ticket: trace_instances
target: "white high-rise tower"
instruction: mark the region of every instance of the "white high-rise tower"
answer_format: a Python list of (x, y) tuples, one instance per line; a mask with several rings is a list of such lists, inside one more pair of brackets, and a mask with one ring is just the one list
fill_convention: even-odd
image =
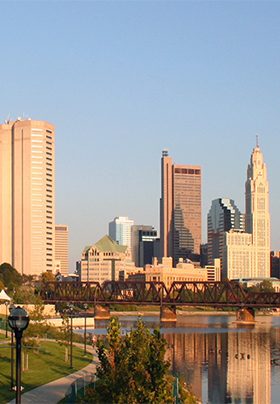
[(230, 279), (249, 278), (270, 278), (270, 225), (269, 202), (269, 184), (267, 180), (267, 171), (257, 139), (257, 143), (253, 151), (247, 171), (247, 180), (245, 186), (245, 201), (246, 205), (245, 222), (245, 233), (241, 230), (232, 229), (224, 234), (223, 253), (223, 276)]
[(128, 217), (120, 216), (121, 217), (116, 217), (113, 221), (109, 223), (109, 236), (120, 245), (130, 246), (129, 247), (131, 250), (131, 228), (134, 224), (134, 221), (129, 219)]
[(252, 234), (253, 251), (252, 258), (252, 277), (270, 277), (270, 225), (269, 202), (269, 184), (267, 180), (267, 172), (266, 165), (263, 161), (263, 157), (257, 140), (257, 144), (252, 153), (250, 163), (247, 170), (247, 180), (245, 185), (246, 201), (245, 231)]

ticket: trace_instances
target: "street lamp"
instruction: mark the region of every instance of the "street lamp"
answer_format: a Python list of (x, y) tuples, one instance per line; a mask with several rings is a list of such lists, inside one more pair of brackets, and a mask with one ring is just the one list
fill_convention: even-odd
[[(12, 328), (11, 335), (11, 386), (10, 390), (13, 390), (14, 384), (14, 345), (14, 333)], [(10, 314), (15, 308), (15, 307), (12, 303), (9, 308)]]
[(28, 327), (29, 321), (29, 317), (25, 310), (18, 306), (12, 310), (8, 318), (9, 324), (11, 328), (15, 333), (16, 343), (16, 404), (21, 404), (21, 344), (22, 334), (24, 330)]
[(87, 327), (86, 320), (86, 311), (88, 307), (88, 304), (86, 303), (85, 302), (83, 306), (85, 310), (85, 323), (84, 338), (84, 357), (87, 357), (86, 346), (86, 338), (87, 330), (86, 325)]
[(70, 326), (71, 330), (70, 349), (70, 369), (73, 369), (73, 314), (74, 306), (73, 304), (69, 304), (68, 307), (70, 315)]
[(8, 331), (7, 324), (8, 326), (7, 320), (7, 316), (8, 318), (7, 313), (9, 302), (7, 301), (4, 303), (6, 307), (6, 338), (8, 338)]

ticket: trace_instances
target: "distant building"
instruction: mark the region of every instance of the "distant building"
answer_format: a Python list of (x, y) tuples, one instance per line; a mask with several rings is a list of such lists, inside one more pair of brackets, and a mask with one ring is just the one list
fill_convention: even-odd
[(120, 245), (125, 246), (129, 246), (130, 250), (131, 248), (131, 228), (134, 224), (134, 221), (129, 219), (128, 217), (120, 216), (121, 217), (116, 217), (113, 221), (109, 223), (109, 237), (110, 237), (116, 242)]
[(185, 263), (182, 258), (175, 268), (173, 266), (173, 259), (170, 257), (162, 257), (162, 263), (158, 264), (157, 258), (154, 258), (153, 265), (146, 265), (143, 271), (138, 270), (130, 273), (127, 279), (132, 281), (145, 281), (150, 282), (154, 281), (159, 282), (164, 282), (168, 288), (176, 281), (191, 281), (191, 282), (195, 281), (200, 282), (207, 281), (207, 270), (204, 268), (196, 268), (194, 264), (189, 260)]
[(247, 288), (249, 288), (253, 286), (260, 286), (261, 283), (265, 281), (267, 281), (271, 282), (273, 289), (274, 287), (275, 292), (279, 293), (280, 291), (280, 281), (278, 278), (270, 277), (260, 278), (262, 277), (258, 277), (254, 278), (246, 278), (232, 279), (242, 284)]
[(252, 272), (252, 277), (270, 277), (270, 225), (269, 202), (269, 184), (267, 180), (267, 170), (257, 139), (257, 144), (252, 153), (250, 163), (247, 170), (247, 180), (245, 186), (245, 200), (246, 204), (245, 223), (245, 232), (252, 234), (253, 251)]
[(280, 278), (280, 252), (278, 251), (271, 251), (271, 277)]
[(0, 255), (0, 262), (7, 262), (17, 269), (20, 274), (31, 275), (39, 275), (45, 271), (53, 271), (55, 258), (55, 126), (47, 122), (28, 119), (23, 120), (19, 117), (16, 122), (12, 121), (7, 121), (0, 126)]
[(231, 230), (228, 232), (224, 233), (223, 259), (222, 274), (222, 278), (227, 278), (230, 280), (235, 278), (246, 277), (252, 277), (252, 259), (253, 251), (252, 238), (252, 234), (246, 233), (239, 230)]
[(247, 171), (247, 180), (245, 186), (245, 200), (246, 204), (245, 223), (245, 233), (240, 230), (236, 230), (232, 229), (224, 235), (222, 270), (223, 276), (230, 279), (246, 277), (251, 278), (270, 278), (270, 225), (269, 202), (269, 185), (267, 179), (267, 171), (260, 148), (257, 141), (257, 144), (253, 151)]
[(244, 231), (245, 229), (244, 216), (237, 207), (232, 199), (219, 198), (212, 201), (211, 207), (207, 216), (208, 249), (208, 265), (214, 265), (214, 259), (217, 258), (222, 259), (223, 251), (224, 233), (230, 231), (231, 229), (235, 229)]
[(206, 267), (204, 266), (208, 265), (208, 244), (206, 243), (202, 244), (201, 243), (200, 250), (200, 257), (201, 267)]
[(175, 266), (179, 262), (179, 258), (188, 258), (190, 253), (200, 254), (201, 237), (201, 166), (174, 165), (171, 157), (168, 156), (168, 151), (163, 149), (161, 163), (161, 188), (160, 211), (160, 228), (161, 250), (161, 257), (173, 257)]
[(221, 277), (221, 260), (216, 258), (215, 260), (214, 258), (214, 265), (206, 265), (205, 268), (207, 272), (207, 281), (210, 282), (217, 282), (222, 280)]
[(157, 232), (152, 226), (138, 225), (133, 225), (131, 228), (131, 232), (132, 258), (133, 262), (135, 262), (136, 267), (143, 267), (147, 264), (152, 264), (152, 260), (155, 255), (154, 252), (154, 245), (157, 238)]
[(80, 270), (79, 277), (80, 281), (93, 281), (102, 283), (107, 280), (119, 280), (119, 273), (121, 270), (128, 271), (135, 269), (135, 265), (132, 261), (130, 247), (119, 245), (107, 235), (93, 245), (86, 247), (83, 252), (82, 251), (80, 269), (78, 265), (78, 270)]
[(59, 261), (60, 265), (59, 269), (62, 276), (68, 276), (69, 266), (69, 258), (68, 237), (68, 226), (64, 225), (55, 225), (55, 258), (56, 266)]

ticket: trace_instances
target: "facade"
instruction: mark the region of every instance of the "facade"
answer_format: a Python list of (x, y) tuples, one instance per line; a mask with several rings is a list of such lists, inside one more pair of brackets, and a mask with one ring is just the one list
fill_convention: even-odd
[(231, 230), (228, 232), (224, 233), (223, 261), (222, 274), (222, 278), (227, 278), (230, 280), (237, 278), (244, 277), (251, 277), (252, 271), (253, 248), (252, 241), (252, 234), (246, 233), (236, 230)]
[[(55, 225), (55, 253), (56, 269), (58, 269), (62, 276), (68, 276), (69, 266), (69, 262), (68, 233), (68, 226), (66, 225)], [(59, 264), (59, 269), (58, 266), (58, 262)]]
[(267, 179), (267, 172), (266, 165), (263, 161), (263, 156), (257, 143), (257, 145), (252, 152), (250, 163), (247, 170), (247, 180), (245, 186), (246, 209), (245, 220), (245, 228), (246, 232), (252, 234), (252, 239), (254, 250), (252, 266), (252, 277), (270, 277), (270, 225), (269, 202), (269, 185)]
[(205, 268), (207, 272), (207, 281), (210, 282), (214, 282), (221, 281), (221, 259), (217, 258), (214, 259), (214, 264), (205, 266)]
[(131, 228), (134, 224), (134, 220), (131, 220), (127, 217), (119, 216), (121, 217), (116, 217), (113, 221), (109, 223), (109, 237), (110, 237), (120, 245), (125, 246), (129, 246), (130, 250), (131, 248)]
[(161, 257), (173, 257), (175, 266), (179, 262), (179, 258), (187, 258), (190, 253), (200, 254), (201, 236), (201, 166), (173, 165), (172, 158), (168, 156), (168, 151), (163, 149), (161, 163), (161, 192), (160, 207)]
[(131, 227), (131, 231), (132, 259), (137, 267), (143, 267), (147, 264), (152, 264), (152, 260), (155, 255), (154, 252), (154, 247), (155, 241), (157, 237), (157, 232), (152, 226), (138, 225), (134, 225)]
[(232, 229), (245, 230), (244, 217), (239, 210), (232, 199), (220, 198), (212, 201), (212, 205), (207, 216), (208, 249), (208, 265), (214, 265), (214, 259), (217, 258), (222, 259), (223, 249), (224, 233)]
[(135, 269), (135, 265), (132, 261), (130, 247), (119, 245), (107, 235), (92, 246), (85, 247), (84, 251), (82, 252), (81, 261), (79, 269), (79, 279), (82, 281), (98, 282), (102, 283), (107, 280), (119, 280), (119, 271), (131, 271)]
[(245, 220), (245, 233), (235, 230), (225, 233), (223, 252), (223, 261), (222, 265), (223, 271), (223, 276), (230, 279), (239, 278), (270, 278), (270, 225), (269, 202), (269, 185), (267, 179), (267, 171), (258, 142), (256, 146), (253, 150), (247, 172), (247, 180), (245, 186), (245, 203), (246, 207)]
[(55, 257), (55, 140), (55, 130), (54, 125), (43, 121), (37, 121), (29, 119), (25, 120), (18, 118), (17, 122), (7, 121), (0, 126), (0, 262), (8, 262), (22, 274), (28, 274), (38, 275), (47, 270), (53, 270)]
[(169, 288), (173, 282), (178, 281), (189, 282), (187, 281), (195, 282), (193, 281), (202, 282), (207, 281), (207, 270), (204, 268), (196, 268), (194, 264), (189, 260), (185, 262), (181, 259), (174, 269), (173, 264), (173, 259), (170, 257), (162, 257), (162, 263), (158, 264), (157, 258), (154, 258), (153, 265), (146, 265), (144, 270), (136, 272), (129, 274), (128, 280), (135, 281), (158, 282), (163, 282)]

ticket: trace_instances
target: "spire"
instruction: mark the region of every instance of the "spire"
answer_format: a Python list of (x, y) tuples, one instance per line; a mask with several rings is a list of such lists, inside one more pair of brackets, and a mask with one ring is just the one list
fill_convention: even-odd
[(259, 134), (256, 134), (256, 147), (260, 148), (259, 147)]

